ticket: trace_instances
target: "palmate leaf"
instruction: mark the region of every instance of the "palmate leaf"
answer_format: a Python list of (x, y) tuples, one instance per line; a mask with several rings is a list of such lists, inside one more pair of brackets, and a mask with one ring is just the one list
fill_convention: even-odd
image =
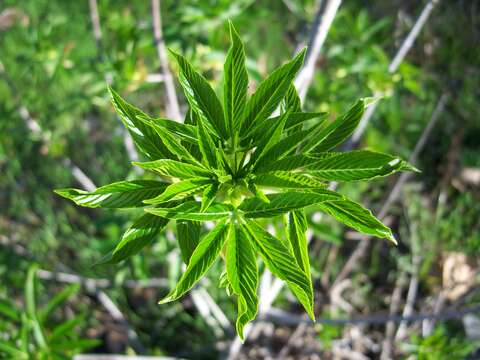
[(210, 179), (200, 178), (192, 178), (192, 179), (180, 181), (172, 184), (167, 187), (163, 193), (156, 197), (150, 199), (144, 200), (144, 204), (159, 204), (164, 203), (170, 201), (174, 201), (183, 199), (198, 192), (209, 185), (212, 181)]
[(177, 236), (178, 242), (180, 247), (182, 258), (185, 264), (188, 264), (191, 256), (194, 250), (199, 243), (201, 228), (201, 224), (195, 221), (181, 220), (176, 222)]
[(104, 257), (98, 264), (112, 264), (117, 263), (127, 258), (136, 254), (146, 246), (150, 244), (160, 233), (168, 223), (168, 219), (153, 215), (148, 213), (138, 217), (125, 233), (119, 243), (112, 252)]
[(193, 287), (198, 280), (202, 277), (213, 264), (216, 259), (226, 240), (230, 231), (230, 227), (226, 225), (227, 221), (226, 218), (217, 224), (213, 230), (208, 233), (202, 238), (192, 254), (186, 270), (178, 282), (175, 288), (165, 297), (159, 301), (160, 304), (177, 300)]
[(245, 218), (259, 218), (272, 217), (293, 210), (302, 208), (311, 205), (320, 203), (324, 201), (337, 199), (343, 197), (339, 194), (325, 189), (320, 189), (314, 193), (293, 192), (293, 191), (279, 193), (267, 195), (269, 202), (267, 203), (256, 198), (251, 198), (245, 199), (239, 207)]
[(149, 117), (139, 109), (131, 105), (121, 98), (119, 94), (114, 91), (109, 85), (108, 88), (111, 98), (113, 104), (122, 121), (129, 132), (140, 151), (150, 159), (153, 160), (165, 158), (169, 158), (172, 156), (156, 132), (146, 123), (144, 119)]
[(232, 23), (229, 21), (229, 26), (231, 42), (231, 46), (227, 54), (224, 66), (224, 97), (225, 117), (230, 136), (233, 139), (235, 131), (241, 127), (241, 122), (243, 119), (247, 96), (248, 76), (245, 64), (245, 53), (243, 44)]
[(346, 138), (350, 136), (357, 126), (363, 116), (365, 108), (365, 99), (360, 99), (355, 103), (347, 113), (341, 116), (331, 123), (329, 124), (304, 147), (303, 152), (308, 152), (312, 150), (315, 152), (325, 152), (335, 147), (343, 142)]
[(319, 179), (325, 181), (349, 181), (369, 179), (389, 175), (395, 172), (403, 170), (416, 171), (416, 169), (404, 161), (396, 157), (390, 155), (369, 151), (360, 150), (336, 154), (309, 164), (304, 167), (305, 171)]
[(152, 214), (170, 219), (181, 220), (204, 221), (221, 220), (232, 215), (234, 208), (231, 206), (226, 204), (214, 203), (206, 210), (202, 211), (200, 203), (193, 201), (189, 201), (172, 208), (146, 208), (145, 211)]
[(223, 109), (214, 91), (202, 75), (195, 71), (188, 61), (182, 56), (171, 51), (177, 61), (180, 70), (179, 74), (180, 84), (182, 85), (185, 95), (190, 106), (197, 116), (201, 117), (204, 122), (209, 122), (220, 138), (227, 139), (228, 135)]
[[(155, 174), (163, 181), (124, 181), (105, 186), (90, 192), (74, 189), (61, 189), (58, 193), (82, 206), (95, 207), (144, 207), (145, 213), (132, 224), (116, 247), (103, 261), (114, 263), (125, 259), (152, 242), (171, 220), (175, 220), (181, 256), (187, 267), (175, 288), (161, 302), (177, 300), (194, 286), (210, 267), (221, 252), (226, 268), (221, 277), (221, 283), (228, 293), (238, 296), (237, 332), (242, 339), (245, 325), (256, 317), (258, 305), (257, 293), (258, 281), (257, 254), (261, 257), (269, 270), (285, 282), (313, 319), (313, 291), (306, 238), (307, 222), (305, 207), (312, 206), (357, 231), (370, 235), (394, 240), (392, 232), (367, 209), (338, 193), (327, 189), (328, 182), (366, 180), (388, 175), (401, 170), (416, 170), (406, 162), (394, 156), (367, 151), (331, 152), (351, 135), (371, 101), (367, 98), (359, 99), (346, 113), (326, 123), (326, 113), (302, 112), (302, 105), (293, 81), (302, 65), (305, 54), (304, 49), (292, 60), (274, 71), (261, 82), (249, 99), (247, 94), (248, 82), (244, 45), (231, 22), (229, 26), (231, 43), (224, 65), (223, 105), (205, 78), (195, 70), (183, 56), (171, 52), (178, 63), (180, 81), (188, 103), (184, 124), (165, 119), (154, 119), (126, 102), (110, 88), (110, 93), (115, 107), (136, 144), (150, 161), (132, 163)], [(273, 222), (280, 220), (280, 214), (287, 220), (281, 238), (277, 238), (263, 229), (255, 219), (277, 217)], [(217, 222), (213, 230), (203, 232), (201, 222)]]
[(328, 201), (318, 204), (317, 207), (324, 212), (334, 217), (339, 221), (352, 228), (362, 233), (382, 238), (386, 238), (396, 244), (396, 241), (390, 229), (386, 226), (372, 214), (372, 212), (366, 209), (359, 204), (346, 198), (336, 200)]
[(209, 131), (204, 126), (202, 118), (199, 118), (197, 125), (197, 133), (199, 148), (203, 158), (208, 166), (214, 169), (218, 167), (217, 160), (217, 156), (218, 152)]
[(198, 141), (197, 136), (196, 127), (194, 126), (172, 120), (160, 118), (152, 118), (143, 116), (139, 116), (139, 119), (151, 126), (157, 125), (162, 127), (169, 131), (169, 132), (178, 136), (183, 140), (196, 145)]
[(272, 188), (300, 189), (298, 190), (313, 188), (325, 188), (326, 184), (310, 176), (306, 175), (293, 173), (289, 171), (274, 171), (269, 173), (259, 175), (255, 177), (255, 184), (265, 187)]
[(258, 278), (258, 273), (256, 261), (256, 255), (248, 235), (242, 226), (233, 224), (232, 221), (227, 245), (226, 256), (226, 266), (228, 281), (233, 291), (238, 297), (238, 315), (236, 325), (237, 332), (242, 340), (244, 339), (243, 332), (244, 326), (249, 322), (255, 318), (258, 310), (258, 300), (257, 296)]
[(189, 179), (193, 177), (197, 177), (210, 178), (215, 175), (211, 171), (200, 166), (190, 164), (168, 159), (158, 160), (147, 162), (133, 162), (133, 164), (142, 168), (146, 170), (150, 170), (155, 172), (163, 176), (182, 179)]
[(144, 206), (143, 200), (155, 197), (164, 192), (169, 184), (167, 183), (151, 180), (137, 180), (133, 181), (122, 181), (114, 183), (98, 188), (92, 192), (76, 189), (60, 189), (54, 190), (57, 194), (73, 201), (78, 205), (93, 208), (128, 208)]
[(179, 138), (178, 140), (173, 133), (172, 133), (164, 127), (160, 125), (152, 123), (154, 129), (162, 140), (170, 152), (175, 155), (181, 160), (184, 160), (190, 163), (197, 165), (202, 166), (200, 162), (195, 158), (181, 142)]
[(259, 86), (247, 103), (245, 112), (245, 116), (242, 125), (242, 132), (248, 130), (250, 126), (263, 122), (270, 116), (280, 103), (297, 73), (302, 65), (306, 50), (304, 48), (293, 60), (272, 72)]
[(247, 220), (244, 228), (249, 235), (255, 248), (270, 271), (276, 276), (285, 281), (312, 319), (315, 320), (313, 309), (313, 291), (311, 281), (299, 266), (294, 256), (288, 248), (282, 242), (266, 231), (262, 227), (252, 220)]

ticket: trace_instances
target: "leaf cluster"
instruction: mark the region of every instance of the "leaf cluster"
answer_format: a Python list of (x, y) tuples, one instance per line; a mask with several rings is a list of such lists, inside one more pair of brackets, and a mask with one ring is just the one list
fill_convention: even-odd
[[(391, 231), (362, 206), (337, 192), (327, 189), (327, 182), (367, 180), (388, 175), (401, 170), (415, 170), (404, 161), (391, 155), (367, 151), (333, 152), (356, 128), (370, 100), (361, 98), (344, 114), (329, 123), (325, 113), (303, 112), (293, 81), (303, 64), (305, 49), (299, 52), (291, 61), (276, 69), (249, 96), (244, 44), (230, 23), (231, 44), (224, 66), (223, 105), (205, 78), (197, 72), (183, 56), (172, 52), (179, 69), (179, 79), (189, 107), (184, 123), (161, 118), (152, 118), (124, 100), (113, 89), (109, 88), (114, 106), (138, 148), (148, 161), (133, 164), (158, 175), (158, 180), (122, 181), (101, 187), (90, 193), (76, 189), (56, 190), (58, 194), (86, 207), (122, 208), (143, 207), (145, 211), (126, 232), (114, 250), (104, 258), (102, 262), (117, 263), (138, 252), (153, 241), (169, 222), (176, 222), (178, 240), (186, 270), (173, 290), (160, 303), (178, 300), (196, 284), (220, 255), (226, 265), (219, 283), (238, 298), (237, 332), (243, 337), (243, 327), (257, 315), (258, 255), (273, 274), (285, 282), (313, 320), (313, 292), (306, 239), (307, 221), (304, 208), (313, 205), (352, 228), (363, 233), (395, 241)], [(286, 226), (286, 238), (275, 236), (265, 230), (260, 221), (282, 215)], [(202, 236), (201, 222), (215, 221), (215, 226)]]

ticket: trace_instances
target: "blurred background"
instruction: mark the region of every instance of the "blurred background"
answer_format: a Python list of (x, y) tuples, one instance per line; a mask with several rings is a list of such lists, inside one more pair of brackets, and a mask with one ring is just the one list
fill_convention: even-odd
[[(0, 358), (63, 359), (95, 359), (101, 354), (145, 355), (153, 358), (216, 359), (392, 359), (480, 359), (480, 293), (479, 289), (480, 211), (480, 2), (475, 0), (421, 1), (209, 0), (117, 1), (109, 0), (0, 0)], [(227, 20), (231, 18), (245, 42), (252, 86), (324, 32), (326, 39), (318, 53), (310, 55), (314, 71), (303, 107), (309, 111), (328, 111), (332, 119), (343, 112), (359, 97), (378, 95), (384, 96), (351, 146), (392, 153), (411, 160), (423, 173), (341, 185), (339, 190), (374, 210), (393, 230), (400, 244), (397, 248), (380, 239), (367, 239), (311, 209), (311, 262), (316, 294), (317, 324), (307, 323), (302, 311), (288, 290), (283, 290), (265, 306), (243, 345), (235, 337), (233, 329), (237, 306), (217, 284), (223, 265), (217, 262), (199, 288), (178, 302), (160, 306), (156, 304), (181, 275), (182, 263), (172, 230), (141, 253), (116, 266), (91, 267), (118, 242), (133, 215), (128, 211), (111, 211), (80, 208), (53, 194), (52, 189), (67, 187), (88, 188), (139, 176), (129, 163), (138, 156), (109, 102), (106, 84), (110, 83), (122, 96), (151, 115), (166, 116), (165, 70), (157, 52), (164, 44), (154, 40), (154, 16), (162, 17), (157, 32), (162, 29), (165, 45), (186, 55), (218, 91), (221, 87), (223, 63), (229, 44)], [(271, 292), (272, 279), (264, 275), (260, 292), (262, 299)], [(392, 62), (409, 33), (412, 40), (396, 63)], [(186, 103), (175, 80), (182, 113)]]

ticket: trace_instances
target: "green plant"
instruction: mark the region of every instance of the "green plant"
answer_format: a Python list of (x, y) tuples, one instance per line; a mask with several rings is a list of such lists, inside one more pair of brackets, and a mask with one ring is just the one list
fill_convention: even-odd
[[(158, 174), (162, 181), (154, 180), (121, 181), (87, 192), (75, 189), (55, 190), (58, 194), (82, 206), (113, 208), (145, 207), (145, 211), (127, 231), (115, 249), (103, 259), (102, 263), (116, 263), (138, 252), (152, 241), (172, 219), (176, 222), (178, 239), (183, 259), (188, 266), (175, 288), (160, 303), (177, 300), (193, 287), (221, 254), (227, 268), (220, 278), (228, 293), (238, 295), (237, 333), (243, 337), (243, 327), (256, 316), (258, 304), (256, 291), (258, 283), (257, 253), (273, 274), (285, 281), (313, 320), (313, 293), (305, 232), (307, 225), (304, 208), (313, 205), (360, 232), (395, 241), (390, 229), (374, 217), (371, 212), (337, 192), (327, 189), (327, 182), (365, 180), (387, 175), (400, 170), (415, 170), (404, 161), (393, 156), (369, 151), (328, 152), (340, 144), (352, 133), (369, 103), (369, 99), (359, 99), (349, 111), (332, 122), (325, 122), (326, 114), (302, 112), (300, 100), (292, 83), (303, 62), (305, 50), (301, 51), (293, 60), (277, 69), (261, 83), (251, 97), (247, 96), (248, 81), (243, 44), (234, 28), (230, 25), (231, 45), (224, 67), (225, 74), (223, 106), (206, 80), (196, 72), (185, 58), (173, 52), (180, 70), (180, 81), (190, 108), (183, 124), (165, 119), (153, 119), (123, 100), (114, 90), (110, 89), (113, 103), (139, 149), (149, 160), (135, 165)], [(286, 213), (286, 239), (279, 239), (266, 231), (259, 221), (262, 217), (269, 219)], [(216, 226), (202, 237), (200, 222), (216, 221)], [(279, 115), (271, 116), (279, 106)]]
[(5, 336), (0, 337), (0, 358), (17, 359), (67, 359), (82, 351), (98, 344), (98, 340), (86, 339), (81, 339), (75, 331), (76, 327), (84, 323), (85, 319), (84, 315), (78, 315), (70, 319), (54, 325), (51, 320), (54, 311), (63, 304), (79, 290), (79, 285), (75, 284), (66, 287), (58, 293), (45, 305), (39, 308), (36, 299), (36, 290), (38, 283), (35, 276), (37, 268), (35, 264), (28, 269), (24, 292), (25, 308), (20, 309), (14, 304), (7, 300), (0, 300), (0, 317)]

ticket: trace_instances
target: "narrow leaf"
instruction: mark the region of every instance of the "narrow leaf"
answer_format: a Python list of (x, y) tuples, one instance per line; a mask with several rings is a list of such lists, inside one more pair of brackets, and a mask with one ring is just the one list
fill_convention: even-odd
[(371, 211), (366, 209), (359, 204), (346, 198), (334, 200), (318, 204), (318, 206), (322, 211), (327, 213), (346, 225), (362, 233), (382, 238), (386, 238), (396, 244), (396, 241), (390, 229), (374, 216)]
[(154, 123), (153, 127), (171, 153), (176, 155), (180, 159), (187, 161), (193, 164), (201, 166), (199, 162), (188, 150), (181, 142), (177, 137), (165, 128), (159, 125), (155, 124)]
[(231, 44), (224, 66), (224, 97), (225, 117), (227, 121), (229, 131), (232, 139), (236, 130), (241, 128), (241, 122), (243, 119), (247, 95), (248, 76), (245, 64), (245, 53), (243, 44), (239, 36), (232, 23), (229, 21)]
[(155, 171), (157, 173), (163, 176), (184, 179), (188, 179), (194, 177), (212, 178), (213, 174), (212, 172), (202, 167), (190, 164), (168, 159), (159, 160), (148, 162), (133, 162), (133, 164), (147, 170)]
[(176, 287), (164, 298), (158, 302), (161, 304), (177, 300), (193, 287), (196, 283), (208, 270), (213, 264), (217, 258), (228, 236), (229, 228), (226, 224), (227, 220), (225, 219), (217, 224), (214, 229), (209, 232), (202, 238), (192, 254), (186, 270), (178, 282)]
[(149, 118), (149, 116), (144, 113), (139, 109), (124, 101), (110, 86), (108, 88), (111, 98), (113, 104), (122, 121), (132, 137), (135, 143), (141, 152), (146, 155), (149, 159), (153, 160), (165, 158), (170, 158), (171, 154), (165, 146), (160, 138), (153, 128), (142, 119)]
[(112, 264), (117, 263), (127, 258), (136, 254), (146, 246), (150, 244), (160, 233), (168, 223), (168, 219), (148, 214), (144, 214), (136, 219), (132, 225), (124, 234), (119, 244), (116, 246), (111, 255), (109, 255), (99, 263), (103, 264), (107, 263)]
[(191, 256), (194, 250), (198, 244), (200, 239), (201, 225), (200, 223), (195, 221), (182, 220), (176, 222), (177, 236), (181, 252), (182, 258), (185, 264), (189, 263)]
[(197, 124), (197, 134), (200, 151), (205, 162), (212, 168), (217, 168), (217, 154), (218, 152), (213, 141), (209, 131), (205, 127), (202, 118), (199, 118)]
[(215, 199), (219, 189), (219, 187), (218, 183), (212, 183), (206, 187), (203, 193), (200, 211), (204, 211), (209, 208)]
[(336, 154), (305, 166), (305, 171), (314, 176), (319, 180), (330, 181), (351, 181), (369, 179), (386, 176), (395, 172), (405, 170), (415, 171), (416, 169), (412, 167), (406, 162), (396, 157), (386, 154), (362, 150), (354, 151)]
[(274, 275), (285, 281), (307, 312), (310, 317), (314, 320), (313, 305), (313, 293), (311, 284), (311, 280), (299, 266), (294, 256), (284, 243), (266, 231), (255, 222), (251, 220), (247, 220), (245, 228), (249, 234), (256, 249), (262, 258), (265, 264)]
[(311, 279), (310, 270), (310, 265), (308, 251), (308, 244), (306, 236), (307, 225), (307, 221), (304, 210), (296, 210), (289, 213), (288, 216), (287, 229), (288, 239), (294, 255), (300, 268), (301, 268), (309, 279)]
[(200, 203), (194, 201), (190, 201), (172, 208), (146, 208), (145, 211), (154, 215), (177, 220), (193, 220), (200, 221), (221, 220), (231, 215), (234, 209), (230, 205), (214, 203), (202, 212)]
[(59, 195), (73, 201), (78, 205), (93, 208), (127, 208), (144, 206), (143, 200), (155, 197), (164, 192), (169, 184), (162, 182), (150, 180), (137, 180), (133, 181), (122, 181), (114, 183), (98, 188), (92, 192), (76, 189), (61, 189), (53, 190)]
[(335, 147), (343, 142), (346, 138), (350, 136), (357, 126), (363, 116), (365, 108), (365, 103), (363, 99), (360, 99), (353, 105), (347, 113), (341, 116), (327, 126), (306, 145), (303, 151), (307, 152), (313, 149), (316, 152), (325, 152)]
[(305, 49), (303, 49), (293, 60), (272, 72), (259, 86), (246, 105), (245, 116), (243, 123), (243, 131), (247, 130), (252, 126), (262, 122), (269, 117), (278, 106), (285, 95), (292, 81), (302, 65), (305, 54)]
[(246, 218), (262, 218), (275, 216), (289, 211), (302, 208), (311, 205), (320, 203), (324, 201), (337, 199), (342, 196), (334, 192), (324, 189), (320, 189), (314, 193), (292, 192), (286, 192), (266, 195), (270, 203), (266, 203), (256, 198), (246, 198), (238, 208), (243, 211)]
[(256, 176), (254, 180), (255, 184), (266, 187), (281, 188), (300, 189), (298, 190), (309, 188), (326, 188), (326, 183), (320, 181), (313, 177), (307, 175), (299, 174), (289, 171), (276, 171)]
[(193, 111), (206, 122), (210, 123), (216, 131), (219, 136), (224, 139), (228, 138), (227, 129), (222, 107), (214, 91), (202, 75), (196, 72), (187, 60), (182, 56), (171, 51), (176, 59), (180, 69), (179, 79), (188, 102)]
[(235, 294), (238, 295), (238, 313), (236, 325), (237, 332), (242, 340), (244, 339), (243, 333), (244, 327), (247, 323), (254, 319), (257, 313), (258, 309), (257, 286), (258, 288), (258, 273), (255, 252), (252, 246), (249, 238), (241, 226), (235, 225), (232, 222), (227, 244), (226, 259), (226, 265), (228, 280)]
[(156, 197), (145, 200), (144, 201), (145, 204), (159, 204), (164, 203), (170, 201), (174, 201), (183, 199), (198, 192), (207, 186), (211, 181), (210, 179), (200, 178), (194, 178), (190, 179), (177, 182), (172, 184), (167, 187), (164, 192)]

